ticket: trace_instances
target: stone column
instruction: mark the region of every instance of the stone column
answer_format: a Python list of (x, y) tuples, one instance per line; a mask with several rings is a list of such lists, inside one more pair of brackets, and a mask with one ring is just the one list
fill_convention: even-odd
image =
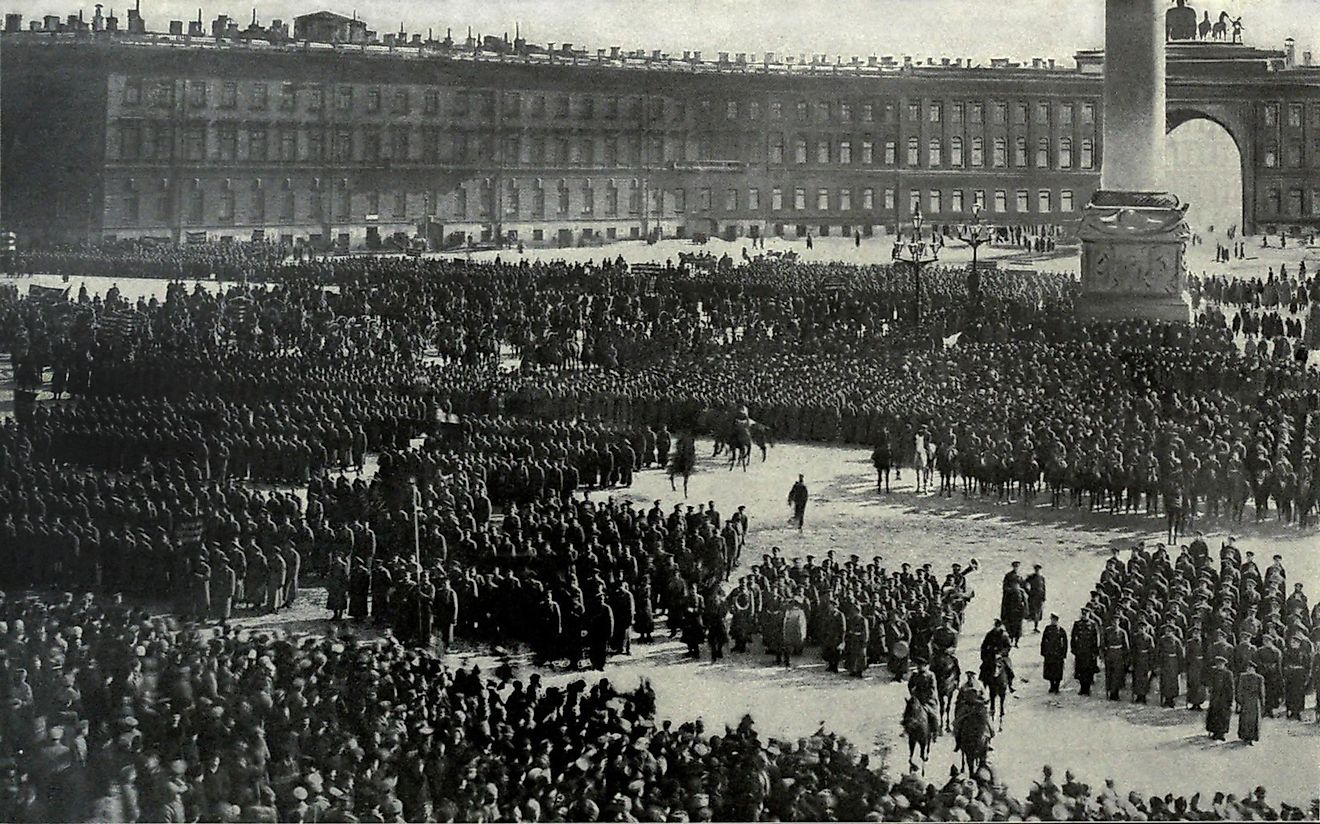
[(1078, 307), (1079, 316), (1100, 320), (1143, 319), (1188, 322), (1191, 318), (1183, 253), (1190, 232), (1184, 220), (1186, 208), (1175, 195), (1161, 192), (1166, 134), (1165, 32), (1162, 0), (1106, 0), (1106, 32), (1101, 185), (1084, 211), (1079, 236), (1082, 241), (1082, 295)]

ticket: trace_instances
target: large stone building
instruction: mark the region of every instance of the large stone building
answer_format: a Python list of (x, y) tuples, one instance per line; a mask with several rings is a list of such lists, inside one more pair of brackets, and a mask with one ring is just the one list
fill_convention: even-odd
[[(241, 29), (224, 17), (203, 37), (199, 20), (164, 35), (120, 31), (112, 21), (7, 21), (2, 45), (3, 224), (27, 238), (264, 238), (358, 247), (421, 231), (433, 242), (514, 238), (529, 244), (565, 245), (650, 235), (876, 235), (906, 224), (917, 207), (935, 225), (963, 223), (978, 201), (991, 224), (1068, 228), (1099, 183), (1102, 57), (1081, 52), (1075, 65), (896, 61), (886, 58), (845, 62), (720, 54), (717, 60), (609, 50), (589, 55), (568, 45), (539, 48), (518, 39), (378, 36), (356, 20), (320, 12), (295, 20), (293, 39), (285, 25)], [(1205, 116), (1226, 127), (1242, 151), (1245, 225), (1249, 228), (1320, 227), (1320, 71), (1279, 52), (1193, 43), (1170, 46), (1170, 122)]]

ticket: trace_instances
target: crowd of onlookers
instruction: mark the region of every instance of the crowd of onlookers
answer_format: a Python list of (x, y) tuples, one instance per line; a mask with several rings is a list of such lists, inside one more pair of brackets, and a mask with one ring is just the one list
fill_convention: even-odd
[(262, 821), (421, 821), (998, 820), (1016, 817), (1056, 820), (1306, 819), (1319, 811), (1273, 802), (1261, 786), (1207, 797), (1123, 793), (1111, 782), (1092, 788), (1068, 772), (1060, 778), (1048, 765), (1030, 790), (1010, 792), (989, 768), (931, 783), (913, 774), (896, 779), (846, 741), (822, 732), (794, 741), (764, 738), (749, 717), (720, 731), (701, 723), (660, 720), (649, 684), (625, 691), (605, 680), (549, 687), (538, 676), (448, 667), (435, 655), (398, 644), (240, 632), (199, 633), (116, 601), (67, 595), (62, 599), (9, 599), (0, 604), (4, 711), (0, 718), (0, 819), (11, 822)]

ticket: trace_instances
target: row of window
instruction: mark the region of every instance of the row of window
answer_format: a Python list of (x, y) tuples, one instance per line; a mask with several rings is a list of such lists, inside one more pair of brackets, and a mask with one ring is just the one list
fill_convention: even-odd
[[(1306, 191), (1300, 188), (1289, 189), (1286, 193), (1278, 188), (1270, 188), (1265, 191), (1262, 207), (1266, 216), (1279, 217), (1300, 217), (1307, 214)], [(1310, 192), (1309, 214), (1320, 218), (1320, 188), (1313, 188)]]
[[(1304, 145), (1300, 142), (1292, 142), (1285, 146), (1281, 154), (1278, 144), (1267, 144), (1263, 153), (1263, 165), (1267, 168), (1301, 168), (1304, 164)], [(1320, 138), (1313, 139), (1310, 161), (1310, 166), (1320, 166)]]
[[(956, 124), (969, 123), (976, 125), (985, 124), (988, 110), (991, 124), (1008, 125), (1011, 113), (1013, 125), (1025, 125), (1030, 121), (1040, 125), (1056, 124), (1065, 127), (1072, 126), (1079, 105), (1081, 122), (1090, 124), (1095, 122), (1095, 104), (1090, 102), (1079, 103), (1046, 101), (980, 101), (927, 101), (912, 99), (904, 101), (907, 122), (918, 122), (924, 119), (933, 124), (940, 124), (947, 121)], [(847, 101), (797, 101), (788, 105), (775, 99), (769, 103), (769, 120), (778, 121), (790, 116), (798, 122), (832, 123), (875, 122), (878, 114), (884, 123), (897, 122), (898, 103), (891, 101), (854, 103)], [(745, 120), (760, 121), (762, 113), (760, 101), (726, 100), (724, 104), (724, 118), (730, 121)], [(702, 113), (709, 116), (712, 106), (711, 100), (701, 100)]]
[[(891, 188), (880, 189), (881, 202), (877, 205), (877, 190), (869, 187), (854, 190), (848, 187), (833, 189), (822, 187), (815, 189), (774, 187), (770, 190), (769, 208), (773, 213), (790, 209), (798, 212), (809, 211), (895, 210), (898, 190)], [(992, 190), (987, 201), (987, 190), (942, 189), (908, 190), (908, 214), (921, 210), (928, 215), (964, 216), (974, 205), (998, 213), (1032, 213), (1033, 198), (1031, 190), (1017, 190), (1010, 201), (1010, 190)], [(1074, 191), (1065, 189), (1055, 193), (1047, 188), (1035, 192), (1035, 213), (1074, 212), (1076, 204)], [(745, 190), (730, 188), (724, 191), (720, 205), (725, 212), (758, 211), (762, 208), (760, 190), (756, 188)], [(696, 210), (702, 212), (714, 211), (714, 191), (708, 187), (697, 190)], [(673, 192), (674, 212), (681, 213), (687, 209), (685, 190), (677, 189)]]
[[(913, 167), (931, 167), (986, 167), (986, 139), (978, 136), (966, 140), (958, 135), (946, 141), (942, 138), (932, 138), (926, 143), (924, 158), (922, 140), (911, 136), (906, 143), (905, 166)], [(1074, 140), (1067, 136), (1054, 141), (1044, 137), (1036, 141), (1033, 157), (1026, 137), (1017, 137), (1012, 143), (1011, 166), (1025, 167), (1032, 163), (1038, 168), (1052, 168), (1067, 169), (1077, 168), (1088, 170), (1095, 168), (1096, 160), (1093, 139), (1085, 138), (1080, 141), (1078, 156), (1074, 158)], [(861, 165), (875, 165), (877, 161), (875, 140), (864, 138), (856, 144), (858, 151), (854, 152), (853, 139), (807, 141), (799, 136), (792, 143), (792, 162), (800, 165), (805, 163), (851, 165), (859, 161)], [(990, 140), (990, 167), (1005, 168), (1010, 166), (1009, 140), (1003, 136)], [(771, 135), (767, 159), (772, 166), (786, 164), (785, 139), (783, 135)], [(895, 140), (885, 140), (881, 146), (880, 165), (897, 166), (897, 145)]]
[[(1261, 116), (1265, 126), (1274, 127), (1280, 124), (1280, 111), (1286, 112), (1286, 126), (1290, 128), (1302, 128), (1305, 121), (1304, 105), (1300, 103), (1294, 103), (1286, 104), (1286, 107), (1279, 103), (1265, 103), (1261, 109)], [(1312, 105), (1312, 119), (1315, 126), (1320, 127), (1320, 105)]]

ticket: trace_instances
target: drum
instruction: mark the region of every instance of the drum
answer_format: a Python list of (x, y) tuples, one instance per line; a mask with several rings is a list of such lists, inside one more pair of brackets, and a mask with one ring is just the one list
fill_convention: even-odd
[(904, 659), (908, 658), (910, 651), (909, 643), (901, 640), (894, 643), (890, 649), (890, 656), (895, 659)]

